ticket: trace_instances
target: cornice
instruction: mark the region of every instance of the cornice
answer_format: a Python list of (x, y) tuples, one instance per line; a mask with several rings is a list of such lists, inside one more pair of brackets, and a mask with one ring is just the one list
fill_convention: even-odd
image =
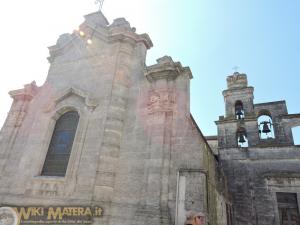
[(129, 42), (134, 45), (135, 44), (139, 43), (143, 43), (147, 49), (149, 49), (154, 46), (149, 36), (146, 34), (139, 35), (132, 32), (123, 32), (121, 33), (113, 33), (109, 36), (108, 37), (108, 41), (112, 43), (112, 42), (116, 42), (120, 41), (120, 42), (124, 41), (125, 42)]
[(241, 120), (238, 120), (233, 117), (234, 116), (226, 118), (218, 120), (219, 121), (215, 121), (215, 124), (219, 125), (218, 124), (234, 123), (242, 124), (246, 122), (250, 122), (257, 121), (257, 117), (254, 116), (256, 115), (251, 115), (253, 116), (246, 116), (248, 117)]
[(24, 85), (24, 88), (22, 89), (13, 90), (9, 92), (10, 97), (14, 99), (15, 100), (25, 100), (29, 101), (35, 96), (38, 91), (38, 87), (35, 82), (34, 80), (32, 83)]
[(222, 92), (223, 96), (225, 97), (231, 94), (232, 93), (246, 93), (253, 94), (254, 90), (254, 87), (250, 86), (246, 87), (244, 87), (238, 88), (240, 87), (229, 89), (227, 89)]
[(193, 77), (191, 71), (189, 67), (182, 67), (181, 63), (179, 62), (174, 62), (170, 56), (164, 56), (164, 57), (157, 59), (157, 64), (147, 67), (145, 73), (146, 78), (151, 82), (157, 80), (162, 79), (171, 80), (175, 80), (178, 76), (182, 75), (186, 76), (190, 79), (194, 78)]

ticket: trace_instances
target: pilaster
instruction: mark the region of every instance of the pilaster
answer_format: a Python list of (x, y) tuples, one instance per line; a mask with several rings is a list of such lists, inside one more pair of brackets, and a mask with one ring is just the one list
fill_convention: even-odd
[(4, 172), (5, 161), (8, 157), (9, 153), (13, 147), (16, 138), (19, 130), (27, 114), (29, 106), (31, 101), (38, 91), (38, 87), (37, 87), (35, 82), (24, 85), (24, 88), (8, 92), (13, 99), (13, 103), (7, 117), (2, 129), (0, 133), (0, 169), (1, 167), (0, 173)]

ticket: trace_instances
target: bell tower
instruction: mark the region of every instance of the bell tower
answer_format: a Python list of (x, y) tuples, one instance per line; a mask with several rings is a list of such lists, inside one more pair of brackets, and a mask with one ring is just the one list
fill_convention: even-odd
[(225, 117), (228, 119), (237, 117), (238, 119), (242, 119), (249, 115), (253, 114), (254, 110), (253, 103), (253, 98), (254, 100), (253, 94), (254, 88), (252, 87), (248, 87), (247, 75), (246, 74), (242, 74), (238, 72), (234, 72), (233, 75), (228, 76), (227, 79), (227, 90), (223, 90), (223, 94), (225, 102)]
[(218, 128), (218, 139), (219, 147), (222, 148), (249, 147), (247, 146), (254, 145), (257, 141), (257, 126), (255, 116), (253, 100), (254, 100), (253, 91), (254, 93), (254, 87), (248, 86), (247, 75), (239, 72), (234, 72), (233, 74), (227, 77), (227, 89), (223, 91), (224, 100), (225, 104), (225, 116), (220, 116), (218, 121), (216, 121)]

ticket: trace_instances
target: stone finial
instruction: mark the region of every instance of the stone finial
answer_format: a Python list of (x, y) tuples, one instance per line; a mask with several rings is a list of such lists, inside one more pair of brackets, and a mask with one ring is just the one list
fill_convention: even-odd
[(234, 72), (233, 75), (228, 76), (227, 79), (227, 85), (228, 89), (232, 89), (239, 88), (247, 87), (248, 85), (247, 76), (246, 74), (242, 74), (238, 72)]

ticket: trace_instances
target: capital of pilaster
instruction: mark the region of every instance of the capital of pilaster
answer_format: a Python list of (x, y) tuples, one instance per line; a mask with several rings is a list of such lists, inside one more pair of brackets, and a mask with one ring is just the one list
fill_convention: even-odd
[(164, 57), (157, 59), (157, 64), (147, 67), (145, 73), (146, 78), (151, 82), (157, 80), (163, 79), (170, 80), (175, 80), (178, 76), (182, 75), (186, 76), (190, 79), (194, 78), (193, 77), (189, 67), (182, 67), (181, 63), (179, 62), (174, 62), (170, 56), (164, 56)]
[(38, 86), (37, 86), (35, 81), (34, 81), (29, 84), (24, 85), (24, 87), (23, 89), (19, 89), (15, 90), (9, 92), (10, 98), (11, 96), (14, 100), (29, 101), (35, 96), (38, 90)]

